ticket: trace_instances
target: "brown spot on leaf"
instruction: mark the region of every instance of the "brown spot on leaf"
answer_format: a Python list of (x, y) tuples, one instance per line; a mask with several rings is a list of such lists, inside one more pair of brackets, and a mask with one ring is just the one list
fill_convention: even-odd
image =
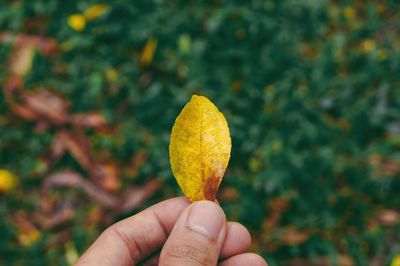
[(212, 201), (214, 201), (215, 200), (215, 196), (219, 186), (221, 179), (221, 177), (210, 177), (206, 182), (204, 188), (204, 193), (205, 199)]

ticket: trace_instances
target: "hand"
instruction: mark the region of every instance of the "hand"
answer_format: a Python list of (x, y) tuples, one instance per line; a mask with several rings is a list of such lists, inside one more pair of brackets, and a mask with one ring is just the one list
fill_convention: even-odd
[(77, 262), (76, 265), (135, 265), (151, 256), (161, 248), (160, 256), (155, 255), (155, 259), (152, 259), (150, 265), (194, 266), (213, 265), (232, 266), (246, 265), (263, 266), (267, 265), (263, 258), (256, 254), (246, 252), (251, 244), (251, 238), (247, 229), (239, 223), (227, 222), (223, 210), (216, 204), (210, 201), (201, 201), (190, 204), (187, 199), (180, 197), (167, 200), (157, 204), (133, 216), (115, 224), (106, 229)]

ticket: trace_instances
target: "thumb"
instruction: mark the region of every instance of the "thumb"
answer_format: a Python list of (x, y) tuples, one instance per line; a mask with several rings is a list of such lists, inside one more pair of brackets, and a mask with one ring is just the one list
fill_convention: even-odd
[(188, 206), (182, 212), (163, 248), (160, 255), (159, 265), (194, 266), (217, 265), (218, 260), (221, 248), (225, 238), (227, 225), (225, 215), (220, 206), (213, 202), (209, 201), (199, 201)]

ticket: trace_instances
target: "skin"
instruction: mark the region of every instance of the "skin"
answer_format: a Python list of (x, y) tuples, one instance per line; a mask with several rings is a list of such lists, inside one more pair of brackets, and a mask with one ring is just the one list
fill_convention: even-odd
[[(212, 265), (235, 266), (245, 265), (266, 266), (267, 264), (263, 258), (256, 254), (247, 252), (251, 244), (251, 238), (247, 229), (239, 223), (226, 221), (225, 215), (219, 205), (209, 201), (202, 201), (190, 204), (188, 200), (182, 197), (177, 197), (156, 204), (133, 216), (123, 220), (107, 228), (75, 264), (76, 266), (89, 265), (136, 265), (140, 263), (147, 265), (158, 265), (195, 266)], [(209, 210), (210, 216), (218, 218), (221, 222), (218, 231), (213, 231), (218, 237), (211, 236), (201, 228), (187, 226), (189, 217), (194, 208)]]

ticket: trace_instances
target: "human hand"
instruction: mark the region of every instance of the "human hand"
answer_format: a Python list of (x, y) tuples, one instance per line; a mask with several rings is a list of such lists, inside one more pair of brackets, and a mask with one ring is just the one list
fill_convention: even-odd
[[(210, 201), (201, 201), (190, 204), (188, 200), (182, 197), (178, 197), (161, 202), (133, 216), (119, 222), (107, 228), (77, 262), (75, 266), (90, 265), (135, 265), (150, 257), (154, 257), (145, 265), (153, 265), (200, 266), (208, 265), (237, 266), (242, 265), (263, 266), (267, 265), (263, 258), (253, 253), (246, 253), (251, 244), (251, 238), (247, 229), (241, 224), (234, 222), (227, 222), (223, 210), (216, 204)], [(161, 249), (159, 256), (154, 254)]]

